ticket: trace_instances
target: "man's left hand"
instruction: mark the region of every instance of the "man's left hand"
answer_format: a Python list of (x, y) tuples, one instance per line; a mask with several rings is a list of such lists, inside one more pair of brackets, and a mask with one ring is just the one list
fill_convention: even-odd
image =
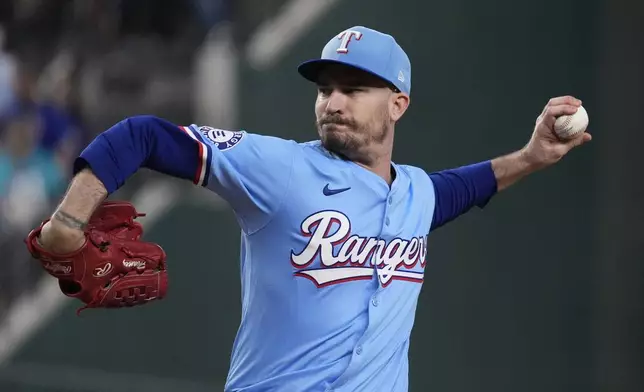
[(581, 105), (581, 100), (571, 96), (562, 96), (560, 97), (552, 98), (547, 104), (540, 115), (537, 119), (535, 129), (529, 142), (523, 149), (524, 156), (530, 163), (540, 167), (545, 167), (553, 164), (557, 162), (571, 150), (593, 139), (590, 134), (585, 132), (569, 140), (561, 140), (556, 134), (554, 128), (556, 119), (563, 115), (571, 115), (575, 113)]

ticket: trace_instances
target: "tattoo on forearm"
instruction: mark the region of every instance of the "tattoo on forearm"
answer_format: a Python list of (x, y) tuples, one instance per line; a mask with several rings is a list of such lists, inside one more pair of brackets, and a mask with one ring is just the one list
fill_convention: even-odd
[(85, 230), (88, 223), (58, 209), (54, 214), (54, 218), (62, 223), (68, 227), (75, 229), (81, 230)]
[(85, 230), (92, 215), (95, 210), (106, 196), (107, 192), (104, 186), (96, 176), (90, 171), (86, 169), (78, 173), (74, 178), (62, 201), (51, 218), (66, 227), (83, 231)]

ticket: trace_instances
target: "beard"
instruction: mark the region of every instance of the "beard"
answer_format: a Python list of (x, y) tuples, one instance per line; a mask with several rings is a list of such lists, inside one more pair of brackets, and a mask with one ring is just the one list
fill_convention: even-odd
[(373, 157), (370, 156), (368, 147), (374, 144), (382, 144), (389, 134), (389, 129), (387, 120), (383, 116), (373, 119), (369, 124), (360, 124), (352, 120), (344, 119), (340, 116), (336, 114), (321, 117), (316, 123), (318, 131), (322, 144), (326, 149), (347, 159), (369, 165), (373, 162)]

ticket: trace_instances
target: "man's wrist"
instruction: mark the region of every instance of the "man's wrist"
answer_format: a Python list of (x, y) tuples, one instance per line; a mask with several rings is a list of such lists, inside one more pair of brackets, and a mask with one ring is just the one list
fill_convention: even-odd
[(542, 161), (537, 158), (529, 151), (527, 146), (522, 148), (517, 155), (517, 165), (527, 172), (527, 173), (531, 173), (539, 170), (545, 167), (545, 165)]
[(524, 148), (507, 155), (496, 158), (491, 161), (491, 165), (497, 181), (497, 189), (500, 191), (512, 185), (527, 175), (539, 170), (543, 167), (538, 160), (535, 160), (528, 150)]
[(82, 247), (85, 241), (85, 235), (84, 231), (71, 228), (53, 219), (44, 225), (38, 239), (40, 246), (49, 251), (56, 254), (65, 254), (70, 253)]
[(61, 226), (69, 229), (83, 232), (86, 228), (88, 223), (86, 220), (79, 218), (60, 209), (59, 209), (52, 215), (52, 223), (58, 226)]

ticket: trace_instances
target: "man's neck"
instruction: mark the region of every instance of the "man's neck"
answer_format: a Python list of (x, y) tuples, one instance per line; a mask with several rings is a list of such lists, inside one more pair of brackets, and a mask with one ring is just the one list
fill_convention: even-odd
[(391, 155), (376, 160), (371, 164), (369, 165), (358, 162), (355, 163), (374, 173), (384, 179), (387, 184), (391, 186), (395, 177), (395, 171), (391, 163)]

